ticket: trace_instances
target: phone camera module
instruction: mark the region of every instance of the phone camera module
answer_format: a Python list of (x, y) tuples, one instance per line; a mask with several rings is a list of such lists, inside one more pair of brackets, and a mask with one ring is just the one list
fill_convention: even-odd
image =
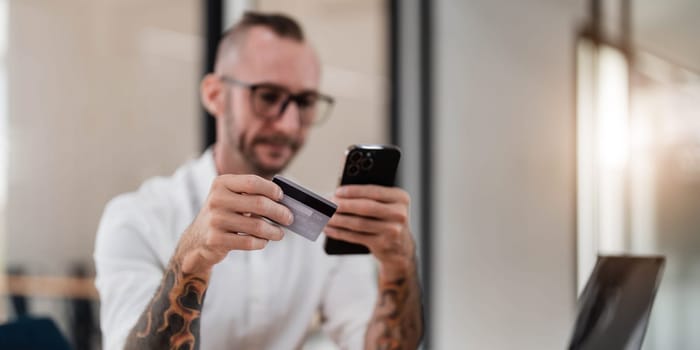
[(362, 158), (362, 154), (359, 152), (354, 152), (350, 157), (350, 161), (353, 163), (355, 163), (361, 159)]
[(362, 160), (360, 164), (361, 169), (366, 171), (371, 169), (372, 168), (374, 164), (374, 160), (371, 158), (366, 158)]
[(351, 176), (355, 176), (359, 174), (360, 168), (356, 165), (351, 165), (348, 169), (348, 174)]

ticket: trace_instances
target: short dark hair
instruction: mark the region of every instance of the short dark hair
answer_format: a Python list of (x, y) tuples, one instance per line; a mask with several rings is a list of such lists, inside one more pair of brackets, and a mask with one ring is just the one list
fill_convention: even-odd
[(268, 14), (257, 12), (249, 11), (244, 13), (242, 19), (235, 24), (229, 31), (245, 31), (250, 28), (256, 26), (262, 26), (268, 28), (281, 37), (288, 38), (302, 42), (304, 41), (304, 34), (302, 29), (296, 20), (286, 15), (279, 13), (274, 13)]
[(280, 37), (289, 39), (300, 42), (305, 42), (303, 30), (297, 21), (286, 15), (279, 13), (264, 13), (251, 11), (247, 11), (240, 20), (229, 29), (223, 33), (219, 41), (218, 45), (215, 65), (220, 62), (223, 55), (236, 47), (249, 29), (259, 26), (264, 27), (272, 31)]

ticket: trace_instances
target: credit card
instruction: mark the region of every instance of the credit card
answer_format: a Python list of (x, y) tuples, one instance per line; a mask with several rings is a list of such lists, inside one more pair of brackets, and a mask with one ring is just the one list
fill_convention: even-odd
[(290, 209), (293, 215), (294, 219), (292, 224), (288, 226), (282, 226), (314, 242), (321, 233), (329, 220), (335, 212), (337, 208), (336, 204), (293, 182), (281, 176), (277, 175), (271, 180), (281, 188), (284, 194), (281, 203)]

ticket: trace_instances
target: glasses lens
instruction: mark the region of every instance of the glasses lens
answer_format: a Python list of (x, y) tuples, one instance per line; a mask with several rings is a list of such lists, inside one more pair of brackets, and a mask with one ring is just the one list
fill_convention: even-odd
[(275, 119), (281, 116), (283, 109), (289, 108), (289, 103), (295, 103), (299, 113), (300, 121), (303, 125), (310, 125), (320, 123), (328, 116), (332, 104), (330, 100), (315, 92), (311, 92), (295, 96), (290, 96), (289, 92), (285, 89), (273, 86), (258, 86), (252, 92), (252, 96), (254, 112), (261, 118), (270, 119)]
[(274, 119), (279, 115), (283, 104), (287, 98), (287, 93), (283, 90), (275, 87), (259, 86), (253, 93), (253, 106), (255, 113), (261, 117), (268, 119)]
[(319, 99), (317, 94), (313, 93), (308, 93), (299, 96), (296, 100), (300, 115), (301, 121), (304, 125), (314, 124), (318, 116), (318, 105)]
[(317, 124), (323, 121), (327, 118), (331, 108), (331, 104), (330, 101), (315, 93), (311, 94), (302, 95), (298, 102), (301, 120), (307, 125)]
[(330, 116), (333, 105), (332, 100), (323, 98), (319, 98), (316, 109), (317, 117), (314, 122), (314, 123), (318, 124), (323, 122)]

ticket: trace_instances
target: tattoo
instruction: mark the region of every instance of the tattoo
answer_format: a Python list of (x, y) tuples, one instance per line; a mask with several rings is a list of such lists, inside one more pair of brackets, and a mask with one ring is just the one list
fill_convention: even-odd
[(416, 349), (422, 337), (423, 328), (422, 315), (422, 307), (420, 301), (420, 288), (417, 281), (417, 277), (415, 273), (411, 276), (387, 281), (380, 277), (379, 296), (372, 319), (368, 328), (366, 338), (366, 349), (396, 350), (401, 349)]
[(198, 349), (200, 342), (199, 332), (200, 326), (200, 315), (208, 283), (208, 276), (184, 273), (182, 272), (180, 263), (173, 259), (165, 273), (164, 277), (155, 295), (131, 332), (127, 340), (125, 349)]

